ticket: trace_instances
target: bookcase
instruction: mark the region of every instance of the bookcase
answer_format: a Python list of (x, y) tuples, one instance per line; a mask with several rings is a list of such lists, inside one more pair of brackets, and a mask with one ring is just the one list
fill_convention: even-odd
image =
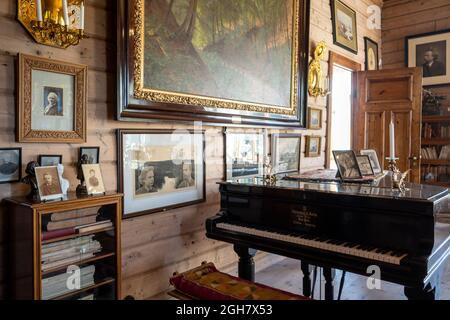
[(8, 226), (9, 252), (10, 260), (8, 264), (9, 279), (8, 284), (10, 296), (14, 299), (41, 300), (100, 300), (119, 299), (121, 295), (121, 250), (120, 240), (122, 200), (122, 194), (113, 193), (97, 196), (79, 196), (71, 192), (62, 201), (34, 202), (24, 197), (4, 199)]

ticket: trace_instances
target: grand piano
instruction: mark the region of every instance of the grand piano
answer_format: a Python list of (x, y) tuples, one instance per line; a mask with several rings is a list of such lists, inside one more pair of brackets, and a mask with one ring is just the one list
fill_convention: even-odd
[(209, 238), (231, 243), (239, 257), (239, 277), (254, 281), (254, 256), (257, 250), (268, 252), (300, 260), (303, 273), (303, 295), (311, 296), (311, 266), (322, 267), (325, 280), (325, 299), (334, 299), (333, 270), (337, 269), (370, 277), (368, 270), (379, 268), (381, 280), (403, 285), (407, 299), (439, 299), (439, 278), (445, 267), (450, 253), (450, 227), (437, 221), (440, 212), (449, 212), (449, 190), (438, 186), (410, 184), (404, 193), (391, 188), (390, 176), (386, 176), (373, 182), (362, 184), (331, 182), (311, 182), (284, 180), (269, 184), (260, 178), (249, 178), (220, 183), (221, 205), (220, 213), (206, 220), (206, 234)]

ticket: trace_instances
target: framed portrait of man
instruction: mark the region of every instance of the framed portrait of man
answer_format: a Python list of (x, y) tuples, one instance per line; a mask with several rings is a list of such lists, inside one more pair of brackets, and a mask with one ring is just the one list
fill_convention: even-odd
[(407, 50), (406, 54), (407, 67), (419, 67), (423, 68), (423, 82), (424, 86), (444, 85), (450, 83), (450, 30), (441, 31), (417, 35), (406, 37), (406, 46)]
[(19, 75), (17, 118), (17, 142), (43, 142), (66, 143), (82, 143), (86, 141), (86, 118), (87, 66), (80, 65), (32, 56), (19, 54)]
[(205, 189), (204, 132), (200, 130), (178, 132), (173, 130), (118, 130), (119, 189), (124, 195), (124, 210), (123, 217), (125, 218), (168, 210), (201, 202), (205, 200)]
[(40, 199), (43, 201), (49, 200), (53, 200), (64, 197), (62, 190), (57, 168), (56, 166), (47, 166), (45, 167), (36, 167), (35, 169)]

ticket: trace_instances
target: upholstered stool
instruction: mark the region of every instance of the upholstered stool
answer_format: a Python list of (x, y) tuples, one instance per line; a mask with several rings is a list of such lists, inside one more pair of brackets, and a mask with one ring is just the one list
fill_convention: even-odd
[(310, 300), (309, 298), (280, 290), (264, 285), (241, 279), (218, 271), (213, 263), (204, 263), (199, 267), (180, 274), (175, 273), (169, 282), (176, 288), (168, 294), (178, 299), (207, 300)]

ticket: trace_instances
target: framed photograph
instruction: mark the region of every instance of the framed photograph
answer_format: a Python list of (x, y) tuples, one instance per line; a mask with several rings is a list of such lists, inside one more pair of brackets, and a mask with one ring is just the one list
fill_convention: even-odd
[(62, 155), (39, 155), (38, 160), (40, 166), (57, 166), (58, 164), (62, 164)]
[(102, 194), (106, 192), (105, 188), (102, 174), (100, 166), (97, 162), (96, 164), (83, 164), (82, 169), (85, 181), (88, 194), (89, 195)]
[(358, 155), (356, 156), (359, 168), (362, 176), (372, 176), (375, 174), (374, 173), (370, 160), (369, 156), (365, 155)]
[(58, 173), (56, 166), (49, 166), (45, 167), (35, 167), (36, 177), (40, 198), (42, 201), (53, 200), (64, 197), (61, 186)]
[(308, 129), (310, 129), (317, 130), (322, 128), (322, 109), (310, 108), (308, 108)]
[(356, 11), (351, 8), (339, 0), (331, 0), (332, 8), (333, 37), (334, 44), (335, 44), (347, 50), (356, 54), (358, 53), (358, 43), (357, 24), (357, 20)]
[(357, 159), (355, 154), (353, 150), (346, 150), (344, 151), (333, 151), (333, 155), (337, 166), (340, 177), (344, 180), (349, 179), (347, 180), (356, 179), (361, 179), (362, 175), (359, 168)]
[(362, 155), (366, 155), (369, 157), (370, 161), (374, 174), (379, 174), (383, 172), (383, 171), (379, 162), (378, 158), (377, 153), (375, 150), (371, 149), (366, 149), (368, 150), (361, 150), (360, 153)]
[(91, 164), (99, 164), (100, 162), (100, 147), (80, 147), (79, 155), (79, 159), (81, 159), (81, 156), (85, 154), (88, 156), (90, 165)]
[(170, 1), (134, 0), (118, 0), (118, 77), (120, 85), (118, 89), (118, 120), (136, 119), (140, 122), (144, 119), (202, 121), (207, 124), (237, 124), (306, 127), (306, 112), (310, 0), (280, 0), (271, 2), (256, 0), (234, 1), (182, 0)]
[(302, 136), (299, 134), (272, 134), (272, 150), (271, 148), (272, 164), (274, 169), (274, 173), (281, 173), (300, 172), (300, 162), (301, 142)]
[(0, 148), (0, 184), (16, 182), (20, 182), (22, 173), (21, 167), (22, 159), (22, 148)]
[(307, 158), (316, 157), (320, 157), (321, 153), (321, 137), (310, 136), (306, 136), (306, 148), (305, 155)]
[(447, 30), (411, 36), (406, 38), (406, 59), (408, 67), (423, 67), (423, 86), (444, 85), (450, 83), (450, 29)]
[(86, 112), (87, 66), (63, 62), (26, 55), (19, 53), (19, 73), (17, 121), (17, 142), (43, 142), (66, 143), (81, 143), (86, 142)]
[(265, 151), (264, 148), (264, 134), (260, 133), (253, 133), (233, 132), (225, 131), (225, 161), (226, 173), (225, 171), (226, 180), (259, 176), (263, 176), (263, 168)]
[(368, 37), (364, 37), (365, 49), (365, 69), (366, 71), (379, 70), (379, 52), (378, 43), (377, 43), (369, 38)]
[(119, 189), (124, 195), (124, 210), (123, 217), (125, 218), (162, 211), (198, 203), (205, 201), (204, 131), (198, 131), (150, 130), (131, 130), (118, 130)]

